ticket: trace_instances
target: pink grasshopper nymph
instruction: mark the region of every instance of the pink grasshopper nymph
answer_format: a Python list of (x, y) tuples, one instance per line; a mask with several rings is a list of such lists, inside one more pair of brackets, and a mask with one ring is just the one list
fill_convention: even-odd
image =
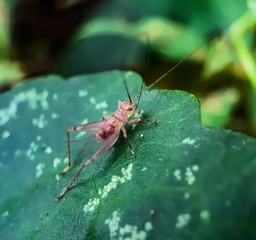
[[(153, 121), (147, 120), (140, 118), (129, 119), (135, 113), (136, 107), (129, 93), (127, 85), (125, 79), (123, 78), (124, 85), (129, 99), (129, 101), (119, 101), (117, 110), (109, 117), (105, 117), (103, 121), (98, 121), (82, 125), (69, 127), (67, 131), (68, 155), (68, 161), (67, 165), (64, 169), (61, 174), (64, 175), (69, 169), (71, 165), (70, 152), (70, 132), (80, 131), (81, 132), (95, 132), (95, 140), (98, 142), (104, 142), (100, 149), (96, 152), (88, 159), (81, 165), (77, 173), (76, 173), (68, 184), (58, 196), (57, 198), (58, 200), (62, 199), (67, 192), (71, 189), (74, 183), (80, 174), (84, 167), (90, 164), (95, 160), (101, 156), (107, 151), (115, 144), (119, 137), (120, 131), (122, 131), (124, 138), (126, 138), (133, 155), (135, 154), (127, 138), (127, 133), (124, 124), (134, 124), (138, 123), (143, 120), (151, 122), (157, 123), (157, 121)], [(140, 99), (141, 91), (139, 97)]]

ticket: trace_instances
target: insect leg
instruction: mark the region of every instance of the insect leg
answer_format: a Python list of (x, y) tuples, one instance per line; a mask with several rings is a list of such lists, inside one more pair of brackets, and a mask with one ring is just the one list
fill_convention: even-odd
[[(140, 118), (137, 118), (130, 120), (126, 123), (130, 125), (138, 123), (143, 121), (144, 122), (148, 122), (156, 124), (159, 122), (157, 121), (156, 121), (145, 119)], [(120, 128), (122, 129), (124, 136), (126, 139), (133, 155), (135, 155), (135, 152), (127, 137), (126, 129), (124, 127)]]
[(69, 183), (63, 190), (60, 195), (58, 195), (57, 199), (59, 200), (63, 198), (66, 193), (71, 189), (74, 183), (80, 174), (84, 167), (90, 164), (104, 153), (110, 149), (115, 143), (117, 140), (119, 136), (119, 134), (114, 134), (108, 138), (103, 146), (90, 158), (82, 164), (78, 171), (74, 176)]
[(126, 123), (130, 125), (138, 123), (144, 120), (140, 118), (137, 118), (130, 120)]
[(126, 130), (124, 126), (122, 126), (121, 129), (123, 133), (123, 135), (127, 142), (133, 156), (135, 155), (135, 152), (130, 142), (129, 142)]
[(147, 122), (156, 124), (160, 121), (156, 120), (154, 120), (139, 118), (134, 118), (136, 119), (129, 120), (128, 123), (130, 125), (135, 124), (141, 122)]
[(104, 121), (96, 121), (98, 122), (94, 122), (78, 126), (69, 127), (67, 131), (67, 139), (68, 157), (68, 161), (67, 165), (63, 170), (61, 173), (61, 175), (64, 175), (69, 169), (71, 165), (70, 150), (70, 132), (80, 131), (81, 132), (95, 132), (103, 125)]

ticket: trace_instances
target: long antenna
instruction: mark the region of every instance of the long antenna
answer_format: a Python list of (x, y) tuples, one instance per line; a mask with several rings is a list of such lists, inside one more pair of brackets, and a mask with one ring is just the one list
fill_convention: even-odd
[(129, 99), (130, 103), (132, 103), (132, 99), (129, 92), (127, 84), (125, 80), (125, 78), (122, 72), (122, 77), (123, 81), (126, 91), (127, 94)]
[(146, 88), (148, 90), (158, 83), (161, 80), (165, 77), (176, 68), (189, 58), (197, 51), (201, 48), (208, 43), (222, 32), (222, 30), (218, 30), (220, 31), (215, 32), (215, 34), (214, 34), (205, 41), (207, 42), (204, 42), (204, 43), (200, 45), (187, 55), (182, 59), (177, 62), (179, 63), (177, 63), (164, 74), (160, 77), (154, 82)]
[[(148, 69), (149, 57), (149, 52), (150, 54), (149, 47), (149, 37), (147, 33), (144, 33), (146, 37), (147, 41), (146, 57), (145, 60), (146, 69)], [(141, 98), (143, 88), (144, 84), (143, 79), (142, 82), (139, 94), (138, 96), (138, 100), (135, 107), (135, 111), (137, 109)]]

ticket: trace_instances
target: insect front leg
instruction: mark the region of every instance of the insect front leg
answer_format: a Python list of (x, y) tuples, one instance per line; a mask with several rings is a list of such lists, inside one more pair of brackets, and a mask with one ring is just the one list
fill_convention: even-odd
[(138, 123), (144, 120), (141, 118), (137, 118), (130, 120), (126, 123), (130, 125)]
[(82, 164), (78, 171), (74, 176), (69, 183), (63, 190), (60, 195), (58, 195), (57, 199), (59, 200), (63, 198), (66, 193), (71, 189), (74, 183), (80, 174), (84, 167), (90, 164), (95, 160), (102, 155), (112, 147), (116, 142), (119, 136), (119, 134), (114, 134), (108, 138), (103, 146), (90, 158)]
[[(137, 118), (130, 120), (126, 123), (130, 125), (136, 124), (140, 122), (148, 122), (156, 124), (159, 122), (157, 121), (156, 121), (140, 118)], [(132, 146), (129, 141), (127, 135), (126, 130), (123, 126), (122, 128), (123, 134), (127, 141), (133, 155), (135, 155), (135, 152)]]
[(129, 120), (128, 123), (130, 125), (135, 124), (141, 122), (146, 122), (156, 124), (160, 123), (159, 122), (158, 120), (154, 120), (139, 118), (134, 118), (136, 119)]
[(68, 128), (67, 133), (67, 141), (68, 157), (68, 161), (67, 165), (63, 170), (61, 173), (61, 175), (64, 175), (69, 169), (71, 165), (70, 148), (70, 132), (95, 132), (103, 125), (104, 121), (96, 121), (98, 122), (94, 122), (78, 126), (73, 126)]

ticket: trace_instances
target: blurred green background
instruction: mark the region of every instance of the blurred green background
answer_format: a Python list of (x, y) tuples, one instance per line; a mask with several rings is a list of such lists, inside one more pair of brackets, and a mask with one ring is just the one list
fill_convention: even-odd
[(228, 128), (245, 133), (252, 136), (256, 137), (256, 75), (254, 54), (255, 50), (254, 37), (256, 3), (252, 0), (182, 0), (178, 1), (170, 0), (142, 0), (138, 1), (126, 0), (115, 0), (111, 1), (95, 0), (6, 0), (0, 2), (0, 87), (1, 93), (7, 91), (19, 82), (28, 80), (35, 76), (52, 73), (56, 73), (65, 77), (114, 69), (133, 70), (140, 73), (147, 85), (153, 82), (180, 61), (185, 60), (153, 88), (181, 89), (190, 92), (200, 99), (202, 104), (202, 119), (204, 124), (211, 126)]

